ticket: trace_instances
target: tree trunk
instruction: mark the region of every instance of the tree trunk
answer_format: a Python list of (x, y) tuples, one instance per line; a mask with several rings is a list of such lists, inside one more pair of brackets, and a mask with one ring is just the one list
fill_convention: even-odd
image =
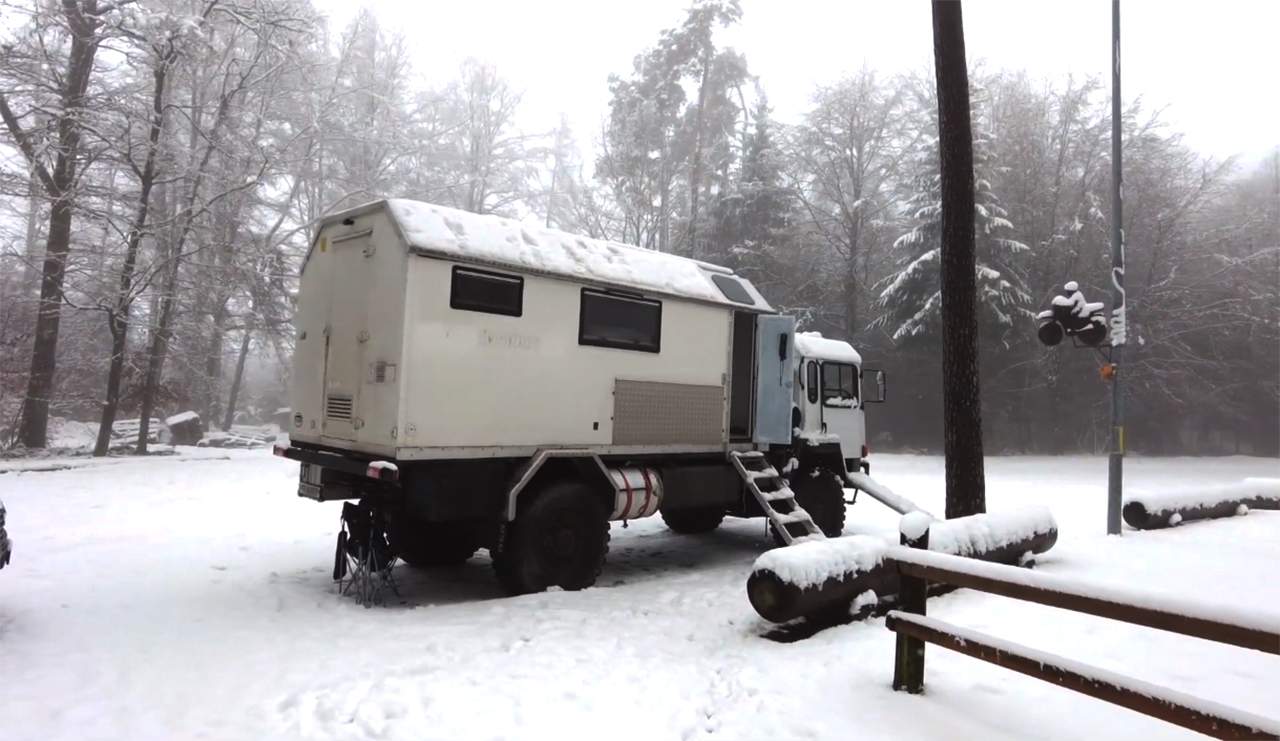
[(178, 279), (178, 257), (181, 247), (177, 246), (170, 255), (171, 263), (163, 290), (158, 302), (158, 318), (152, 333), (147, 365), (142, 385), (138, 439), (134, 453), (141, 456), (147, 453), (150, 428), (149, 422), (154, 409), (168, 347), (172, 314)]
[(109, 328), (112, 336), (112, 344), (106, 389), (93, 456), (98, 457), (106, 456), (109, 451), (111, 434), (119, 405), (119, 394), (127, 343), (128, 319), (113, 311), (108, 317)]
[(933, 0), (932, 5), (936, 83), (939, 113), (939, 141), (941, 172), (941, 292), (942, 296), (944, 436), (946, 492), (946, 517), (951, 518), (985, 512), (984, 467), (979, 382), (975, 264), (975, 234), (973, 152), (961, 0)]
[(691, 257), (698, 257), (697, 231), (698, 226), (700, 194), (703, 176), (703, 142), (704, 112), (710, 66), (712, 61), (711, 48), (708, 43), (702, 57), (702, 66), (698, 91), (697, 109), (695, 113), (695, 127), (691, 166), (689, 180), (690, 199), (689, 244), (688, 252)]
[[(200, 136), (199, 115), (192, 115), (191, 155), (193, 164), (192, 181), (180, 210), (180, 227), (168, 251), (169, 263), (166, 267), (166, 281), (158, 302), (157, 321), (152, 335), (147, 367), (141, 391), (141, 404), (139, 430), (135, 454), (141, 455), (147, 453), (150, 415), (153, 411), (167, 353), (184, 249), (195, 225), (196, 205), (204, 180), (209, 173), (211, 160), (219, 148), (221, 133), (230, 113), (232, 101), (251, 76), (254, 65), (252, 64), (240, 75), (238, 83), (220, 95), (214, 120), (206, 136)], [(198, 86), (192, 90), (192, 110), (199, 112), (201, 107)], [(196, 163), (197, 141), (208, 140), (203, 153)]]
[(39, 220), (40, 208), (44, 195), (40, 179), (33, 171), (29, 177), (29, 192), (26, 231), (25, 259), (24, 264), (22, 286), (32, 286), (36, 284), (36, 265), (42, 261), (44, 250), (39, 246), (40, 238), (40, 225)]
[(29, 449), (46, 447), (49, 406), (56, 367), (56, 351), (60, 326), (62, 294), (72, 221), (72, 210), (69, 198), (64, 196), (54, 201), (52, 208), (46, 254), (43, 264), (40, 298), (30, 370), (18, 440)]
[(231, 386), (222, 429), (225, 432), (229, 431), (233, 423), (238, 397), (242, 382), (245, 364), (251, 341), (252, 333), (250, 329), (246, 327), (242, 339), (233, 380)]
[(215, 296), (216, 305), (212, 313), (212, 321), (211, 332), (206, 352), (204, 367), (204, 379), (205, 388), (201, 394), (201, 411), (202, 419), (211, 421), (218, 418), (219, 391), (218, 387), (223, 370), (223, 355), (226, 331), (228, 297), (224, 295)]
[(160, 60), (154, 72), (153, 103), (146, 158), (140, 176), (140, 189), (134, 221), (130, 229), (124, 261), (121, 268), (117, 295), (113, 311), (107, 316), (112, 339), (112, 348), (105, 395), (94, 455), (100, 457), (108, 454), (110, 435), (118, 409), (121, 382), (127, 343), (133, 297), (132, 288), (138, 254), (148, 215), (151, 194), (155, 181), (159, 143), (164, 123), (164, 111), (163, 102), (168, 70), (176, 56), (171, 50), (168, 55)]
[(849, 230), (848, 236), (849, 242), (849, 253), (846, 262), (846, 274), (844, 280), (845, 317), (847, 339), (852, 341), (858, 331), (858, 284), (857, 261), (859, 257), (859, 238), (857, 226)]
[(44, 448), (47, 443), (48, 414), (56, 367), (56, 352), (60, 327), (62, 292), (69, 250), (81, 136), (80, 120), (99, 42), (96, 0), (84, 0), (84, 6), (70, 0), (64, 0), (63, 9), (72, 36), (61, 98), (61, 110), (57, 125), (57, 152), (52, 173), (48, 170), (4, 96), (0, 93), (0, 115), (31, 168), (42, 180), (46, 191), (53, 200), (41, 284), (40, 298), (27, 388), (18, 435), (19, 442), (29, 448)]

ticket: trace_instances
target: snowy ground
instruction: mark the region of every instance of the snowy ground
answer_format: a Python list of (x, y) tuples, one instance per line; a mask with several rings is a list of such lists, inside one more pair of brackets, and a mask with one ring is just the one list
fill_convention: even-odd
[[(334, 594), (328, 577), (339, 507), (295, 499), (296, 465), (259, 451), (219, 451), (216, 457), (120, 459), (61, 470), (0, 472), (0, 498), (7, 504), (15, 561), (0, 573), (0, 739), (322, 738), (327, 739), (596, 739), (1103, 738), (1165, 738), (1185, 735), (1180, 729), (944, 650), (930, 649), (923, 697), (891, 692), (893, 639), (880, 620), (836, 628), (792, 645), (760, 639), (765, 626), (747, 605), (744, 584), (752, 563), (767, 544), (760, 521), (733, 521), (709, 536), (676, 536), (657, 518), (614, 529), (611, 556), (598, 587), (582, 592), (501, 598), (483, 555), (458, 570), (400, 574), (403, 605), (366, 610)], [(989, 508), (1048, 504), (1062, 528), (1058, 547), (1040, 561), (1045, 571), (1191, 596), (1270, 614), (1280, 614), (1280, 513), (1270, 512), (1117, 538), (1104, 537), (1105, 458), (994, 458), (987, 466)], [(965, 591), (930, 600), (931, 615), (1279, 719), (1280, 658)], [(1129, 459), (1127, 484), (1157, 488), (1280, 475), (1275, 459)], [(942, 512), (942, 462), (938, 458), (879, 455), (875, 477), (934, 512)], [(873, 501), (851, 508), (848, 533), (893, 533), (897, 517)]]

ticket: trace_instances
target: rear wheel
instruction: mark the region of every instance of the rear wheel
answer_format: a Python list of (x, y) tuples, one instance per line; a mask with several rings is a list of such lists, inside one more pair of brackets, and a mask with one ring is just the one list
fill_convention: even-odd
[(510, 594), (524, 594), (544, 591), (554, 585), (570, 591), (583, 589), (594, 584), (603, 567), (609, 544), (609, 525), (604, 503), (585, 486), (575, 482), (555, 483), (532, 496), (514, 521), (508, 524), (500, 545), (492, 552), (494, 569), (500, 583)]
[(671, 511), (662, 510), (661, 515), (668, 528), (677, 533), (686, 534), (698, 534), (712, 531), (718, 527), (726, 515), (722, 506), (675, 510)]
[(421, 521), (400, 513), (390, 518), (387, 534), (390, 543), (397, 556), (412, 567), (419, 568), (459, 565), (471, 558), (479, 547), (477, 529), (468, 523), (438, 523)]

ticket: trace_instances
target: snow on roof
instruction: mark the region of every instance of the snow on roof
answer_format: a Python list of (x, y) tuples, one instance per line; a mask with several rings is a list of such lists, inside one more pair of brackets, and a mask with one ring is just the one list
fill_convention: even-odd
[(860, 366), (862, 361), (860, 356), (849, 343), (843, 341), (824, 338), (819, 332), (801, 332), (796, 334), (795, 345), (800, 355), (810, 358), (855, 364)]
[(187, 411), (166, 418), (164, 423), (168, 426), (171, 426), (192, 420), (199, 420), (199, 414), (193, 411)]
[[(733, 275), (731, 270), (694, 260), (616, 242), (589, 238), (493, 215), (481, 215), (417, 201), (402, 199), (387, 199), (386, 206), (411, 249), (432, 254), (500, 264), (556, 275), (588, 280), (722, 304), (743, 305), (729, 300), (711, 280), (711, 274)], [(756, 308), (770, 310), (767, 302), (740, 276), (734, 277), (748, 288)]]

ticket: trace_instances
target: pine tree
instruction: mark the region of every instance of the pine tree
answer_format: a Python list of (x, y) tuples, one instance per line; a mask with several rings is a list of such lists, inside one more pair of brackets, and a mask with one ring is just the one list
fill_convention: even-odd
[(719, 194), (712, 207), (713, 227), (709, 260), (725, 263), (749, 273), (765, 269), (774, 251), (785, 238), (794, 203), (793, 195), (783, 182), (783, 160), (775, 138), (771, 109), (761, 93), (753, 113), (754, 129), (745, 138), (740, 168), (726, 191)]
[[(941, 206), (938, 142), (936, 135), (922, 135), (913, 164), (914, 175), (910, 179), (911, 192), (904, 203), (911, 227), (894, 242), (894, 249), (903, 253), (897, 269), (877, 285), (880, 293), (875, 305), (880, 314), (872, 325), (885, 328), (896, 342), (937, 335), (941, 326), (940, 260)], [(976, 87), (970, 91), (974, 103), (973, 129), (977, 300), (982, 333), (1007, 347), (1019, 319), (1031, 317), (1030, 299), (1016, 265), (1018, 256), (1029, 248), (1009, 235), (1015, 230), (990, 183), (998, 165), (994, 153), (994, 140), (981, 109), (986, 92)]]

